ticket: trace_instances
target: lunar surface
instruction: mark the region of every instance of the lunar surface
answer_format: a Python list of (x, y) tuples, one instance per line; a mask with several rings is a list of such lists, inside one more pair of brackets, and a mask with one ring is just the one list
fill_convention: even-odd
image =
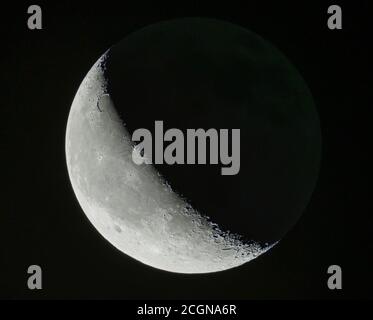
[[(225, 270), (239, 266), (257, 257), (272, 248), (298, 220), (309, 200), (317, 179), (321, 148), (321, 138), (318, 118), (310, 92), (296, 70), (280, 52), (260, 37), (240, 27), (212, 19), (189, 18), (160, 23), (143, 29), (130, 35), (104, 53), (85, 76), (73, 100), (66, 129), (66, 157), (69, 176), (76, 196), (86, 216), (102, 236), (123, 253), (147, 265), (167, 271), (182, 273), (207, 273)], [(220, 166), (206, 165), (136, 165), (131, 155), (138, 150), (130, 137), (136, 128), (148, 128), (151, 132), (156, 120), (163, 120), (167, 128), (192, 128), (241, 129), (241, 170), (236, 176), (221, 176)]]
[(203, 273), (219, 271), (238, 266), (253, 259), (267, 250), (270, 246), (262, 246), (257, 242), (243, 243), (237, 235), (220, 230), (218, 226), (195, 210), (175, 192), (151, 165), (136, 165), (132, 159), (132, 152), (135, 147), (124, 124), (125, 119), (120, 119), (107, 91), (107, 81), (105, 77), (105, 60), (110, 52), (106, 52), (94, 65), (83, 80), (73, 101), (68, 121), (66, 136), (66, 153), (68, 169), (71, 182), (79, 203), (90, 221), (107, 240), (124, 253), (150, 266), (169, 271), (183, 273)]

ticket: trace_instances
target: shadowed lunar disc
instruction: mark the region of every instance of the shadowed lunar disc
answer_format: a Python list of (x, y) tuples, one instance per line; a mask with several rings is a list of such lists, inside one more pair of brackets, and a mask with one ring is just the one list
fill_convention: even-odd
[[(71, 106), (66, 133), (66, 156), (69, 175), (76, 196), (85, 214), (98, 231), (113, 245), (126, 254), (148, 265), (168, 271), (184, 273), (204, 273), (224, 270), (238, 266), (255, 258), (272, 247), (298, 219), (308, 201), (316, 180), (320, 154), (320, 137), (318, 121), (309, 92), (303, 81), (282, 55), (257, 36), (237, 26), (209, 19), (182, 19), (144, 28), (109, 50), (95, 63), (82, 82)], [(198, 128), (204, 118), (209, 128), (241, 128), (241, 171), (237, 176), (227, 177), (220, 176), (220, 167), (209, 169), (205, 166), (185, 166), (168, 168), (150, 165), (136, 165), (132, 160), (133, 143), (130, 136), (134, 129), (154, 124), (154, 120), (165, 120), (165, 126)]]

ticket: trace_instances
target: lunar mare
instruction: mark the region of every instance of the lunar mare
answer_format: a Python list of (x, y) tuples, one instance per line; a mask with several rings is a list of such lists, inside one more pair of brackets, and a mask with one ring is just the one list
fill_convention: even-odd
[(137, 165), (132, 161), (132, 153), (135, 147), (124, 123), (127, 119), (120, 119), (107, 88), (107, 80), (105, 74), (105, 62), (110, 52), (106, 52), (92, 67), (82, 82), (72, 103), (66, 131), (66, 156), (69, 175), (76, 196), (85, 214), (101, 235), (122, 252), (143, 263), (167, 271), (183, 273), (204, 273), (220, 271), (239, 266), (255, 258), (269, 249), (273, 244), (264, 246), (255, 241), (245, 242), (236, 234), (223, 231), (206, 216), (201, 214), (190, 205), (187, 200), (178, 195), (157, 171), (153, 166), (145, 164)]

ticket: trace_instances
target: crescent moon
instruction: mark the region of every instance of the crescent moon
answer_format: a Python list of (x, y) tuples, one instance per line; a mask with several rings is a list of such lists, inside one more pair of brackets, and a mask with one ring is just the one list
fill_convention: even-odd
[(89, 220), (101, 235), (114, 246), (127, 255), (147, 265), (167, 271), (181, 273), (207, 273), (225, 270), (239, 266), (257, 257), (271, 248), (274, 244), (264, 246), (255, 241), (243, 242), (239, 236), (223, 230), (206, 216), (195, 210), (187, 201), (177, 194), (152, 165), (136, 165), (132, 159), (132, 152), (135, 147), (123, 121), (118, 114), (108, 91), (107, 80), (105, 73), (105, 62), (110, 51), (107, 51), (93, 66), (83, 80), (72, 103), (66, 130), (66, 156), (68, 171), (72, 186), (79, 203)]

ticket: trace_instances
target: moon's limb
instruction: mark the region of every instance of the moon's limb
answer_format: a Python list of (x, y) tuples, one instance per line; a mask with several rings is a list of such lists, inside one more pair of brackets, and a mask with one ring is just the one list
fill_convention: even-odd
[(107, 51), (93, 66), (80, 85), (71, 107), (66, 132), (66, 156), (69, 175), (75, 193), (82, 208), (90, 221), (109, 242), (126, 254), (148, 265), (168, 271), (184, 273), (203, 273), (219, 271), (238, 266), (253, 259), (269, 249), (272, 245), (262, 246), (256, 242), (245, 243), (236, 235), (223, 231), (215, 224), (195, 210), (183, 199), (177, 195), (151, 165), (136, 165), (132, 159), (133, 144), (130, 136), (118, 115), (108, 92), (105, 76), (105, 60), (109, 56)]

